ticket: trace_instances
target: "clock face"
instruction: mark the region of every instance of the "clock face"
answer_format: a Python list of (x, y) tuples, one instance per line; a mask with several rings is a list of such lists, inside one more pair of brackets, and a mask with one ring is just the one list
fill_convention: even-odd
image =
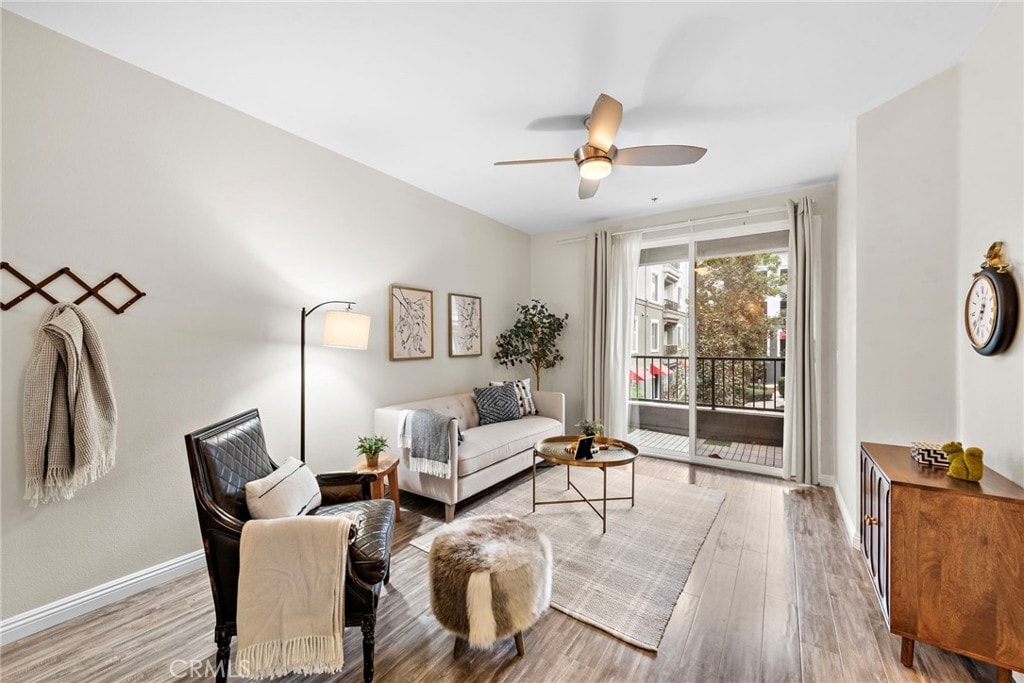
[(966, 304), (966, 330), (971, 344), (976, 348), (984, 347), (989, 343), (995, 330), (998, 312), (996, 294), (991, 279), (984, 277), (978, 277), (973, 282), (968, 293)]

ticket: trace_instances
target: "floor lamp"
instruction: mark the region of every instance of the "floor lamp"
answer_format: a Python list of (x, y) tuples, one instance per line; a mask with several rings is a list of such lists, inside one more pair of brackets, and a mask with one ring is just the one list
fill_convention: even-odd
[(333, 304), (348, 305), (345, 311), (329, 310), (325, 312), (322, 341), (324, 346), (361, 350), (367, 350), (370, 326), (370, 316), (352, 311), (353, 301), (325, 301), (309, 309), (301, 308), (301, 388), (300, 411), (300, 460), (305, 463), (305, 406), (306, 392), (305, 385), (306, 375), (305, 368), (306, 318), (323, 305)]

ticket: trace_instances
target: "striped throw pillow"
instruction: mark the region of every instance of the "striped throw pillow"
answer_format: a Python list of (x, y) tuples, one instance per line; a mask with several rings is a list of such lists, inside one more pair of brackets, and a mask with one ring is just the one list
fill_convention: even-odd
[(283, 465), (266, 477), (246, 483), (245, 488), (247, 506), (252, 519), (271, 519), (304, 515), (321, 504), (321, 493), (315, 476), (305, 464), (294, 458), (288, 458)]
[(512, 384), (515, 390), (521, 416), (538, 414), (532, 395), (529, 378), (519, 380), (501, 381), (491, 381), (490, 386), (499, 386), (507, 384)]

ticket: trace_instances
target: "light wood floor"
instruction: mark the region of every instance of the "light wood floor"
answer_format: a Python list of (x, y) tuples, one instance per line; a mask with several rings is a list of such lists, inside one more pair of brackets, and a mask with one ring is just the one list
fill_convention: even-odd
[[(755, 464), (782, 469), (782, 447), (740, 442), (711, 441), (697, 437), (696, 442), (696, 454), (700, 456)], [(637, 429), (629, 432), (627, 440), (642, 450), (649, 448), (671, 451), (681, 455), (689, 452), (689, 441), (687, 436), (672, 434), (644, 429)]]
[[(391, 584), (381, 597), (377, 633), (376, 680), (385, 682), (482, 681), (592, 682), (609, 681), (944, 681), (995, 680), (994, 668), (918, 643), (914, 671), (899, 665), (899, 640), (888, 633), (857, 551), (847, 544), (831, 489), (792, 486), (776, 479), (694, 467), (695, 483), (727, 491), (727, 500), (700, 553), (655, 657), (552, 609), (526, 635), (526, 656), (517, 659), (511, 639), (489, 651), (469, 652), (456, 661), (451, 660), (452, 638), (439, 627), (428, 608), (427, 554), (409, 545), (411, 539), (443, 523), (442, 505), (402, 493), (403, 514), (394, 539)], [(4, 647), (0, 652), (0, 677), (5, 681), (140, 681), (209, 680), (212, 676), (182, 677), (193, 660), (200, 672), (214, 661), (213, 612), (205, 570), (197, 572)], [(346, 629), (344, 672), (339, 676), (291, 677), (287, 681), (361, 681), (360, 635), (358, 629)], [(675, 462), (642, 457), (637, 464), (637, 472), (686, 483), (691, 468)]]

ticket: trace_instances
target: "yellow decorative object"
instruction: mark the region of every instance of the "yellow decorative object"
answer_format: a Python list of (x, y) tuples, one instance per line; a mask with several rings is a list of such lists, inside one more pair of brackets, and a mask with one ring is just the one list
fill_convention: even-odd
[(948, 471), (948, 476), (967, 481), (979, 481), (984, 475), (983, 454), (982, 449), (975, 447), (968, 447), (965, 452), (961, 442), (954, 442), (943, 444), (942, 449), (948, 456), (950, 463)]
[(967, 479), (974, 481), (978, 481), (982, 479), (984, 473), (983, 454), (982, 449), (975, 447), (968, 447), (965, 452), (964, 459), (965, 460), (968, 474)]
[(964, 450), (961, 442), (954, 441), (943, 444), (941, 448), (943, 452), (947, 455), (949, 462), (948, 476), (961, 479), (967, 479), (967, 468), (964, 459)]

